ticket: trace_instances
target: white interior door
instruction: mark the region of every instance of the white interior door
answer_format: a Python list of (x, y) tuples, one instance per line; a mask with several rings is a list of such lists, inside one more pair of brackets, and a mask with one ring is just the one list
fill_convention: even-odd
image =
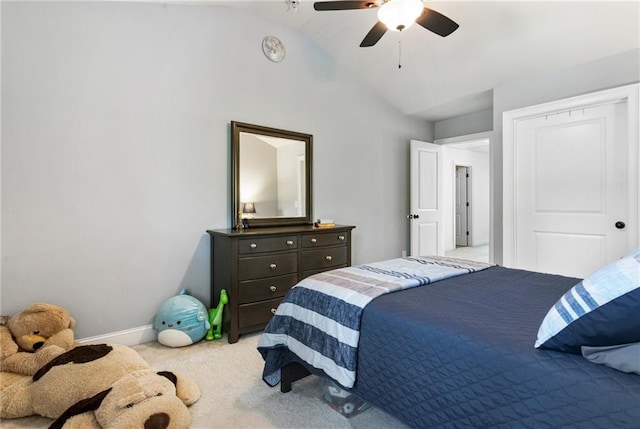
[(627, 140), (626, 102), (613, 102), (518, 121), (516, 125), (515, 179), (516, 183), (515, 202), (516, 218), (516, 266), (523, 269), (560, 274), (584, 278), (596, 270), (625, 254), (630, 243), (627, 225), (638, 221), (629, 217), (629, 195), (628, 188), (629, 180), (628, 163), (629, 151)]
[(443, 150), (442, 146), (419, 141), (411, 140), (410, 145), (410, 223), (411, 255), (417, 256), (434, 255), (444, 255), (443, 197), (443, 187), (442, 183), (443, 173)]
[(468, 224), (468, 196), (467, 192), (468, 188), (468, 184), (467, 180), (468, 174), (468, 167), (456, 166), (456, 175), (455, 210), (455, 236), (456, 246), (468, 246), (468, 237), (469, 233)]

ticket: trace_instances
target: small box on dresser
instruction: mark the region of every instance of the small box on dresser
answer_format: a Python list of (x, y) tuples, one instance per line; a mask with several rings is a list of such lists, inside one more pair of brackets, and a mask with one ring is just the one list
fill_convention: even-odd
[(301, 279), (320, 272), (351, 265), (351, 232), (354, 226), (337, 225), (331, 228), (316, 228), (311, 225), (300, 226), (259, 227), (238, 231), (234, 229), (207, 230), (211, 237), (211, 308), (216, 307), (221, 289), (226, 289), (229, 295), (229, 304), (225, 306), (223, 317), (223, 328), (228, 334), (229, 343), (237, 342), (240, 334), (257, 331), (264, 328), (276, 310), (278, 305), (286, 293)]

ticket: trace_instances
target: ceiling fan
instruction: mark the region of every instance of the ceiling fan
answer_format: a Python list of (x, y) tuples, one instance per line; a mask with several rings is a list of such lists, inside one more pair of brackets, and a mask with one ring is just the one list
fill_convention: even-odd
[(377, 22), (361, 42), (360, 47), (369, 47), (375, 45), (389, 29), (393, 31), (401, 31), (411, 26), (414, 22), (442, 37), (446, 37), (456, 30), (459, 26), (456, 22), (434, 10), (423, 6), (422, 0), (375, 0), (357, 1), (339, 0), (337, 1), (319, 1), (314, 3), (314, 10), (319, 11), (332, 11), (379, 8)]

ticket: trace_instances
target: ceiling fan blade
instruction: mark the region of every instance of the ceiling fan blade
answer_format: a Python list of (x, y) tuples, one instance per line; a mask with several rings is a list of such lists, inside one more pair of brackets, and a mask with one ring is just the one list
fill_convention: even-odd
[(366, 1), (330, 1), (314, 2), (314, 9), (317, 11), (331, 11), (344, 10), (365, 9), (374, 8), (379, 6), (377, 2), (373, 0)]
[(359, 47), (370, 47), (376, 44), (387, 31), (386, 25), (379, 21), (371, 28), (371, 29), (362, 41)]
[(415, 22), (425, 28), (443, 37), (447, 36), (454, 32), (459, 26), (456, 22), (434, 10), (425, 7), (421, 15), (417, 18)]

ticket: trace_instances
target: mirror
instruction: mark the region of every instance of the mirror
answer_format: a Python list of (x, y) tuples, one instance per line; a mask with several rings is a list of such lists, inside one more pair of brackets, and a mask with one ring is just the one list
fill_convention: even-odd
[(246, 227), (312, 224), (311, 204), (312, 198), (311, 186), (312, 170), (312, 135), (296, 132), (231, 121), (232, 152), (232, 225), (237, 228), (241, 215)]

